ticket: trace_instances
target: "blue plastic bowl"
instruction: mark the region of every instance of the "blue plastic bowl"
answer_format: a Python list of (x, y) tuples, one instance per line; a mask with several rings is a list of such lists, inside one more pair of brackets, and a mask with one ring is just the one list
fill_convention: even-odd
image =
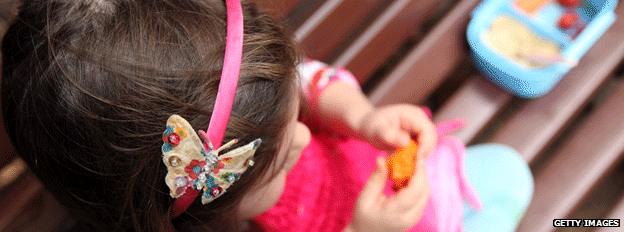
[(511, 17), (526, 25), (543, 38), (553, 41), (561, 46), (562, 56), (571, 61), (578, 62), (582, 57), (615, 21), (616, 16), (614, 12), (618, 0), (583, 0), (584, 7), (578, 10), (579, 14), (587, 23), (586, 27), (574, 40), (558, 28), (557, 22), (564, 9), (554, 1), (543, 7), (536, 15), (529, 17), (513, 8), (513, 0), (484, 0), (472, 13), (472, 17), (467, 30), (467, 38), (475, 64), (483, 74), (495, 83), (517, 96), (527, 98), (534, 98), (542, 96), (550, 91), (574, 66), (564, 63), (559, 63), (539, 68), (529, 68), (522, 66), (514, 61), (495, 52), (481, 40), (481, 36), (490, 26), (493, 20), (499, 16), (506, 15)]

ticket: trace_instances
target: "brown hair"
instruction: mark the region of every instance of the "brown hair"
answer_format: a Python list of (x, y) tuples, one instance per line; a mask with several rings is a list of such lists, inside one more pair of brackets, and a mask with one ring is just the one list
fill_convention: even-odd
[(31, 0), (24, 3), (15, 24), (10, 28), (3, 45), (2, 105), (8, 132), (18, 152), (50, 191), (87, 227), (100, 231), (122, 230), (151, 231), (207, 229), (211, 230), (236, 229), (238, 204), (244, 195), (272, 166), (283, 138), (285, 128), (293, 112), (291, 103), (298, 95), (295, 68), (299, 59), (290, 39), (269, 17), (257, 11), (254, 6), (244, 2), (244, 49), (240, 80), (235, 103), (224, 141), (237, 138), (244, 144), (260, 137), (263, 142), (256, 154), (255, 165), (221, 197), (204, 207), (197, 199), (187, 213), (176, 219), (171, 219), (168, 213), (172, 201), (164, 181), (166, 169), (161, 160), (161, 137), (167, 118), (174, 113), (187, 119), (195, 129), (204, 129), (208, 124), (215, 98), (223, 60), (225, 33), (225, 8), (222, 0), (160, 0)]

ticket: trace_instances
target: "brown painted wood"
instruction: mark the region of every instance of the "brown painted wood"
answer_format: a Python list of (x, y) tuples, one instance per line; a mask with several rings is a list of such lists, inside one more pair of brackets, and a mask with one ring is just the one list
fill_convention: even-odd
[(472, 9), (481, 1), (475, 0), (462, 0), (453, 8), (415, 48), (411, 50), (408, 54), (390, 74), (383, 78), (383, 81), (370, 92), (369, 96), (370, 100), (376, 105), (383, 105), (402, 102), (419, 104), (436, 89), (446, 78), (451, 71), (463, 60), (468, 53), (465, 37), (465, 30), (469, 20), (469, 16)]
[(0, 195), (0, 218), (0, 231), (4, 231), (15, 218), (20, 215), (26, 205), (39, 194), (40, 194), (43, 188), (36, 178), (31, 174), (26, 174), (23, 179), (21, 178)]
[(286, 17), (294, 8), (299, 2), (299, 0), (255, 0), (254, 3), (261, 9), (270, 14), (276, 19), (282, 19)]
[(620, 219), (620, 228), (600, 228), (596, 231), (598, 232), (610, 232), (621, 231), (621, 227), (624, 227), (622, 224), (624, 221), (624, 194), (620, 200), (619, 200), (606, 218), (607, 219)]
[(8, 22), (12, 21), (17, 14), (18, 4), (19, 6), (20, 1), (18, 0), (4, 0), (0, 1), (0, 34), (4, 35), (6, 28), (7, 30)]
[(452, 119), (463, 119), (466, 123), (465, 127), (455, 133), (456, 136), (466, 143), (472, 141), (491, 119), (500, 112), (502, 108), (512, 100), (512, 95), (508, 93), (486, 80), (480, 76), (473, 76), (445, 103), (439, 111), (434, 114), (434, 120), (437, 122)]
[(28, 171), (26, 163), (22, 160), (18, 158), (14, 158), (12, 162), (9, 163), (3, 167), (0, 168), (0, 191), (2, 191), (5, 187), (9, 186), (14, 183), (17, 179), (25, 173)]
[(346, 67), (349, 70), (357, 77), (360, 83), (366, 82), (374, 71), (385, 63), (386, 59), (394, 53), (408, 37), (416, 32), (422, 24), (434, 11), (439, 2), (436, 0), (397, 0), (384, 11), (366, 31), (343, 52), (334, 63), (334, 65)]
[(622, 196), (622, 197), (610, 213), (608, 218), (618, 218), (624, 220), (624, 196)]
[(593, 186), (617, 164), (624, 150), (624, 123), (621, 122), (624, 114), (624, 83), (619, 83), (615, 90), (587, 119), (555, 153), (552, 159), (548, 161), (540, 173), (535, 173), (535, 191), (534, 198), (524, 218), (519, 227), (519, 231), (529, 231), (536, 232), (552, 230), (552, 218), (564, 218), (576, 207)]
[(279, 20), (278, 21), (286, 28), (289, 33), (294, 34), (298, 28), (304, 24), (307, 20), (311, 18), (311, 16), (321, 8), (328, 0), (299, 0), (298, 4), (289, 12), (287, 16)]
[(295, 38), (303, 48), (307, 55), (313, 58), (327, 61), (327, 58), (334, 53), (336, 48), (358, 28), (364, 22), (366, 22), (370, 14), (376, 9), (392, 1), (374, 0), (327, 0), (303, 25), (299, 27), (295, 33)]
[(50, 193), (43, 191), (43, 193), (31, 201), (31, 204), (25, 207), (26, 209), (20, 214), (18, 218), (10, 223), (6, 230), (7, 231), (65, 231), (72, 226), (72, 221), (66, 209), (59, 203), (54, 198)]
[[(532, 161), (553, 139), (587, 101), (589, 98), (614, 70), (624, 57), (624, 20), (618, 20), (610, 29), (586, 55), (580, 62), (578, 66), (574, 69), (546, 96), (533, 100), (521, 108), (509, 121), (505, 122), (501, 129), (496, 132), (492, 140), (493, 142), (507, 144), (518, 150), (527, 160)], [(621, 3), (616, 11), (620, 19), (624, 17), (624, 7)]]

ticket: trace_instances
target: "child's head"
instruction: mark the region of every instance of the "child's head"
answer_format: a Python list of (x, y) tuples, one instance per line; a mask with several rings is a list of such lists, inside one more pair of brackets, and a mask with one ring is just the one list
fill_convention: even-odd
[(208, 124), (218, 87), (225, 45), (225, 8), (222, 0), (153, 1), (149, 0), (25, 0), (15, 25), (10, 28), (3, 45), (2, 103), (6, 126), (17, 151), (27, 162), (49, 190), (78, 217), (90, 227), (101, 230), (157, 230), (170, 229), (173, 223), (177, 229), (196, 229), (204, 225), (210, 228), (231, 228), (240, 219), (251, 217), (272, 205), (281, 192), (286, 170), (294, 165), (298, 154), (309, 138), (307, 130), (296, 122), (299, 94), (295, 68), (298, 58), (290, 40), (272, 20), (244, 2), (244, 49), (237, 95), (224, 141), (237, 138), (244, 144), (258, 137), (264, 141), (255, 154), (255, 163), (224, 195), (205, 206), (197, 199), (184, 215), (172, 221), (168, 212), (173, 200), (164, 181), (166, 170), (161, 157), (162, 134), (167, 118), (173, 114), (178, 114), (187, 119), (195, 129), (205, 128)]

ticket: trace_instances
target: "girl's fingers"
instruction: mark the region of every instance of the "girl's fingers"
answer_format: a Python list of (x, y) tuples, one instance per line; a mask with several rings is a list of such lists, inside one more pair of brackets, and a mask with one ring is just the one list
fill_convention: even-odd
[(408, 183), (407, 187), (398, 192), (396, 195), (397, 200), (403, 204), (408, 208), (417, 203), (418, 196), (422, 195), (422, 192), (428, 188), (427, 183), (427, 179), (425, 167), (424, 162), (424, 158), (418, 156), (416, 167), (416, 171), (415, 175), (411, 178), (409, 183)]
[(408, 146), (411, 139), (410, 133), (400, 130), (397, 134), (394, 141), (396, 146), (399, 147), (403, 147)]
[(431, 121), (422, 110), (415, 110), (415, 112), (410, 113), (410, 116), (405, 118), (408, 124), (407, 127), (411, 133), (417, 135), (418, 139), (419, 149), (418, 156), (426, 157), (432, 152), (435, 147), (437, 143), (437, 133), (435, 127)]
[(428, 202), (430, 190), (428, 184), (424, 184), (420, 195), (414, 196), (415, 200), (416, 198), (416, 202), (412, 207), (412, 208), (408, 210), (405, 214), (407, 217), (415, 220), (419, 220), (420, 219), (425, 208)]
[(417, 181), (420, 183), (419, 188), (420, 191), (416, 195), (412, 196), (416, 199), (414, 205), (411, 206), (414, 206), (405, 213), (411, 218), (419, 218), (422, 213), (422, 212), (428, 201), (429, 197), (430, 190), (427, 178), (426, 177), (424, 169), (418, 176), (419, 177)]
[(367, 205), (376, 203), (382, 201), (384, 196), (383, 193), (386, 183), (387, 173), (387, 169), (385, 164), (385, 160), (381, 157), (378, 157), (376, 161), (376, 168), (369, 178), (368, 182), (365, 185), (360, 195), (360, 199), (363, 203)]
[(384, 128), (379, 128), (383, 130), (383, 134), (385, 143), (390, 146), (389, 149), (394, 149), (406, 146), (408, 145), (411, 138), (409, 132), (402, 129), (401, 124), (398, 117), (390, 117), (390, 119)]
[(434, 128), (426, 128), (428, 129), (424, 130), (418, 138), (418, 142), (421, 146), (420, 145), (421, 149), (419, 149), (418, 156), (423, 157), (428, 157), (433, 151), (437, 143), (437, 136), (436, 132)]

